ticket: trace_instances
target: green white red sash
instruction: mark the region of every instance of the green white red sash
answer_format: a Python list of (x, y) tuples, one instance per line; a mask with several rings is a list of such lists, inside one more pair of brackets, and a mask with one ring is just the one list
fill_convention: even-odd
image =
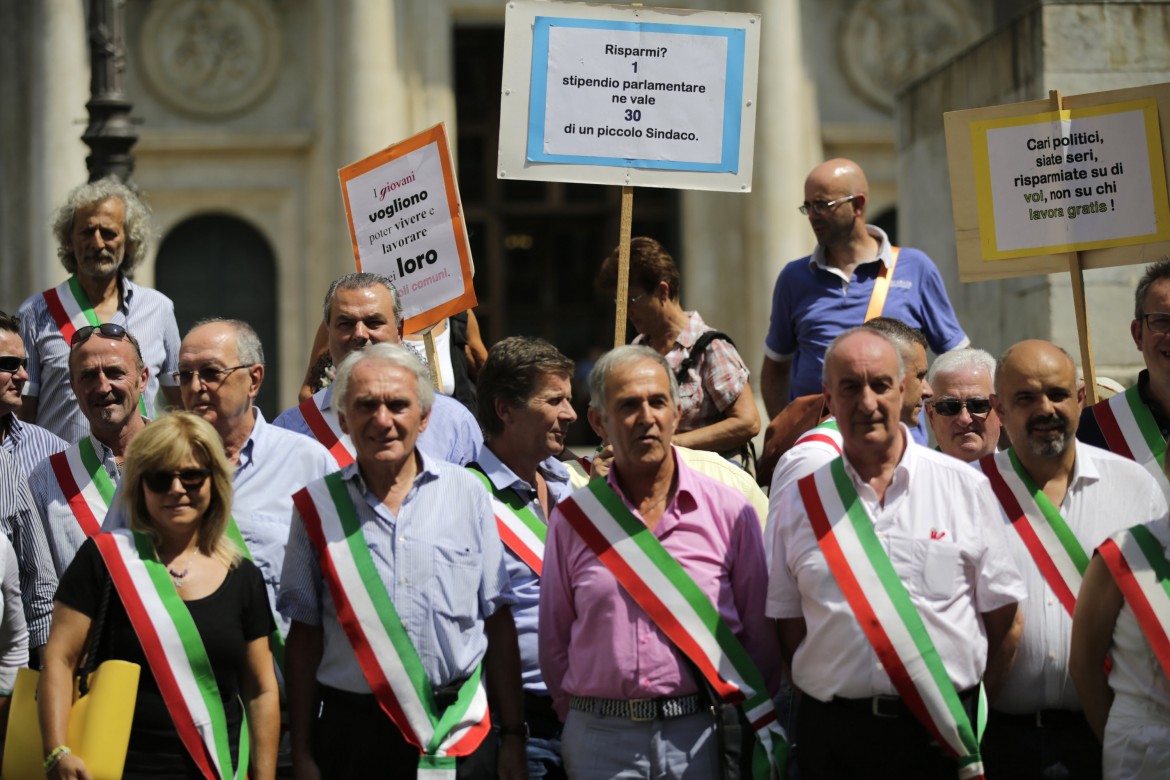
[(752, 778), (766, 780), (774, 769), (782, 778), (787, 755), (787, 743), (761, 673), (707, 596), (639, 518), (635, 516), (604, 479), (596, 479), (558, 504), (559, 511), (625, 590), (680, 651), (687, 656), (724, 700), (740, 706), (758, 737), (752, 760)]
[(813, 442), (820, 443), (828, 446), (838, 454), (842, 453), (842, 444), (837, 423), (834, 418), (829, 418), (798, 437), (792, 446)]
[[(236, 522), (233, 515), (229, 515), (228, 523), (225, 529), (225, 534), (239, 549), (242, 555), (250, 561), (255, 561)], [(285, 641), (278, 624), (270, 636), (270, 646), (278, 668), (283, 672), (284, 666), (284, 659)]]
[(486, 692), (481, 680), (482, 662), (462, 686), (454, 703), (441, 712), (420, 658), (378, 574), (342, 477), (339, 471), (309, 485), (294, 495), (294, 502), (318, 556), (322, 575), (329, 587), (339, 619), (365, 677), (382, 709), (406, 738), (420, 750), (418, 773), (419, 780), (455, 779), (456, 757), (471, 754), (480, 744), (490, 729)]
[(225, 712), (212, 667), (198, 631), (186, 606), (178, 594), (165, 565), (158, 561), (150, 537), (124, 529), (108, 533), (100, 533), (93, 537), (135, 631), (181, 740), (207, 780), (241, 780), (246, 777), (249, 760), (249, 735), (246, 717), (241, 724), (236, 767), (234, 773)]
[(798, 481), (801, 497), (828, 567), (902, 700), (935, 739), (956, 758), (960, 779), (984, 778), (979, 748), (985, 713), (981, 691), (977, 730), (973, 728), (963, 705), (918, 612), (876, 534), (871, 519), (846, 472), (842, 458)]
[(75, 274), (56, 287), (41, 293), (52, 317), (67, 344), (71, 343), (74, 332), (78, 329), (89, 325), (96, 326), (101, 324), (85, 293), (78, 282)]
[(980, 458), (979, 466), (990, 481), (993, 490), (1012, 527), (1016, 531), (1045, 580), (1069, 615), (1073, 614), (1076, 599), (1089, 558), (1083, 547), (1058, 510), (1027, 474), (1014, 450)]
[(491, 495), (494, 514), (501, 541), (540, 577), (542, 573), (545, 543), (547, 535), (547, 524), (529, 508), (521, 497), (511, 488), (498, 489), (476, 464), (469, 464), (468, 469), (482, 481)]
[(354, 462), (353, 452), (346, 440), (346, 436), (341, 429), (335, 412), (324, 412), (318, 404), (316, 394), (301, 403), (298, 408), (315, 438), (329, 450), (341, 469)]
[(1126, 391), (1089, 407), (1111, 451), (1141, 464), (1153, 475), (1160, 485), (1164, 485), (1167, 479), (1163, 471), (1166, 446), (1158, 425), (1148, 407), (1141, 399), (1137, 384)]
[(50, 462), (57, 481), (70, 509), (87, 538), (99, 532), (117, 487), (104, 469), (90, 438), (87, 436), (70, 448), (50, 456)]
[(1165, 674), (1170, 678), (1170, 563), (1161, 544), (1145, 526), (1136, 526), (1107, 539), (1098, 549), (1123, 595), (1133, 611), (1142, 630)]

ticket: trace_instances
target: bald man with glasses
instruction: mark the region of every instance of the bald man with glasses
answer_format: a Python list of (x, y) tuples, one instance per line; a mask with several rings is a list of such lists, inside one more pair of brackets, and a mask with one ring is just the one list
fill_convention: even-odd
[[(774, 287), (771, 322), (765, 341), (765, 357), (761, 374), (761, 389), (769, 417), (775, 417), (793, 398), (821, 392), (821, 372), (824, 350), (835, 336), (876, 316), (894, 317), (923, 332), (936, 355), (970, 343), (958, 322), (937, 269), (929, 257), (919, 250), (894, 248), (883, 230), (865, 222), (869, 199), (867, 177), (857, 163), (844, 159), (832, 159), (815, 167), (807, 177), (800, 212), (807, 216), (818, 244), (811, 255), (785, 265)], [(926, 442), (925, 426), (915, 430), (916, 441)]]

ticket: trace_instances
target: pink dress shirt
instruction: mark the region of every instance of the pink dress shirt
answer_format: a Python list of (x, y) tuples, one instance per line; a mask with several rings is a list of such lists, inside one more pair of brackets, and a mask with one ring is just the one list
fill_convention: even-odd
[[(559, 713), (564, 719), (570, 695), (623, 699), (643, 699), (685, 695), (696, 692), (697, 685), (684, 658), (622, 587), (557, 509), (553, 511), (547, 539), (539, 609), (540, 628), (539, 652), (542, 674)], [(741, 494), (690, 469), (676, 455), (677, 491), (654, 530), (655, 536), (709, 598), (773, 689), (779, 680), (779, 652), (773, 628), (764, 613), (767, 573), (759, 519)], [(639, 516), (618, 487), (616, 463), (606, 480), (635, 515)]]

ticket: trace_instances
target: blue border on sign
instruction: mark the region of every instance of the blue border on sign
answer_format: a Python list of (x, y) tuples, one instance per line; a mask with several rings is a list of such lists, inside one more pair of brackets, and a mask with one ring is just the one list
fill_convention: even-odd
[[(536, 17), (534, 21), (527, 154), (527, 160), (531, 162), (642, 168), (649, 169), (729, 173), (737, 173), (738, 169), (742, 114), (740, 110), (743, 92), (745, 33), (744, 29), (685, 25), (547, 17)], [(727, 53), (722, 152), (720, 163), (695, 163), (660, 160), (543, 153), (548, 60), (549, 30), (552, 26), (726, 37)]]

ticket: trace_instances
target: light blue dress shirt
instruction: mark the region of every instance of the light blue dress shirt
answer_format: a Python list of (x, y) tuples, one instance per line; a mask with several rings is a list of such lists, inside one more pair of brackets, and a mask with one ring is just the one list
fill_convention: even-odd
[(39, 462), (58, 452), (64, 451), (70, 444), (48, 430), (34, 424), (23, 422), (10, 412), (7, 416), (8, 434), (0, 442), (0, 447), (13, 456), (23, 475), (28, 477)]

